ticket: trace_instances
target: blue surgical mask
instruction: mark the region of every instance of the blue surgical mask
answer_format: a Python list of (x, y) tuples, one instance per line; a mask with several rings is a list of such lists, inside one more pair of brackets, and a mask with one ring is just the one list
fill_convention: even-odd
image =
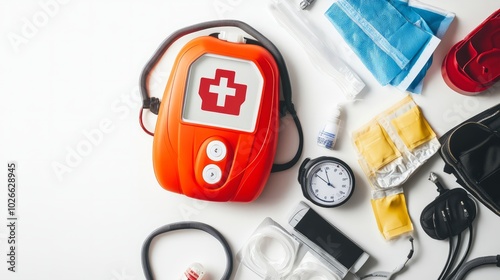
[[(444, 36), (455, 16), (454, 14), (428, 5), (415, 0), (410, 1), (404, 0), (389, 0), (392, 4), (414, 24), (431, 33), (440, 39)], [(431, 56), (416, 76), (410, 76), (414, 79), (408, 87), (406, 83), (401, 85), (401, 82), (407, 75), (406, 71), (402, 71), (391, 83), (391, 85), (395, 85), (398, 89), (405, 91), (404, 90), (414, 93), (421, 93), (423, 86), (423, 80), (432, 63), (432, 56)]]
[(397, 0), (338, 0), (329, 8), (325, 14), (364, 64), (372, 73), (380, 84), (385, 85), (390, 84), (402, 90), (420, 92), (422, 87), (422, 81), (432, 61), (432, 55), (440, 41), (438, 34), (442, 36), (447, 29), (453, 18), (452, 14), (434, 9), (415, 1), (410, 2)]

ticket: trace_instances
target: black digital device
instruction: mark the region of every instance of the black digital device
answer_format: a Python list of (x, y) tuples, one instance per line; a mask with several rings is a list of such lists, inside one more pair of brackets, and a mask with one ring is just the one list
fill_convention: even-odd
[(303, 202), (300, 202), (292, 214), (289, 220), (289, 224), (293, 227), (293, 235), (310, 250), (310, 252), (314, 255), (340, 277), (344, 278), (350, 270), (353, 273), (357, 272), (370, 256), (367, 253), (338, 229), (322, 217), (316, 212)]

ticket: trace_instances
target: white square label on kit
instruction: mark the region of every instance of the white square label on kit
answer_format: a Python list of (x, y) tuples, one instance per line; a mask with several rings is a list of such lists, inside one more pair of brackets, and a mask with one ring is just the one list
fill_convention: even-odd
[(254, 132), (260, 105), (263, 86), (263, 77), (255, 64), (250, 61), (211, 54), (204, 54), (191, 64), (189, 71), (182, 114), (182, 120), (186, 122), (247, 132)]

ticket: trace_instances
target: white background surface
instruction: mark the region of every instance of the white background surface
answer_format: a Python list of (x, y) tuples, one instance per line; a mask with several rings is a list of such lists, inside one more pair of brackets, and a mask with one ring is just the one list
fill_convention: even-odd
[[(391, 270), (404, 260), (410, 247), (405, 238), (386, 242), (378, 231), (370, 206), (370, 189), (358, 164), (350, 139), (350, 133), (405, 96), (393, 88), (380, 86), (352, 53), (338, 40), (338, 45), (343, 56), (367, 84), (367, 89), (358, 97), (363, 100), (345, 106), (340, 138), (333, 152), (315, 145), (315, 136), (333, 104), (342, 99), (335, 84), (311, 64), (303, 49), (274, 19), (268, 9), (268, 1), (217, 0), (177, 1), (94, 1), (62, 0), (48, 13), (43, 7), (49, 0), (25, 1), (1, 0), (0, 5), (0, 121), (1, 127), (0, 162), (4, 169), (0, 175), (0, 279), (90, 279), (123, 280), (144, 279), (140, 262), (141, 244), (148, 234), (161, 225), (186, 220), (200, 221), (210, 224), (222, 232), (236, 254), (263, 218), (270, 217), (284, 226), (290, 212), (303, 197), (296, 179), (299, 164), (284, 173), (272, 174), (263, 193), (256, 201), (247, 204), (201, 202), (163, 190), (155, 180), (151, 161), (152, 139), (142, 131), (137, 120), (141, 104), (138, 91), (138, 79), (143, 66), (163, 39), (177, 29), (207, 20), (233, 18), (245, 21), (268, 37), (281, 51), (287, 62), (293, 86), (293, 99), (303, 126), (305, 137), (303, 157), (336, 156), (347, 162), (354, 170), (357, 182), (355, 194), (347, 204), (335, 209), (314, 208), (365, 249), (372, 257), (359, 273), (364, 274), (377, 270)], [(433, 5), (456, 13), (457, 17), (435, 53), (434, 62), (426, 77), (423, 94), (414, 98), (438, 136), (463, 120), (499, 102), (499, 85), (478, 96), (467, 97), (451, 91), (441, 78), (440, 65), (447, 51), (500, 6), (497, 0), (473, 1), (427, 1)], [(416, 252), (407, 269), (398, 279), (436, 279), (446, 259), (449, 243), (431, 239), (420, 229), (419, 218), (421, 210), (436, 197), (435, 186), (426, 180), (430, 171), (438, 172), (448, 187), (456, 187), (452, 177), (442, 172), (443, 161), (436, 155), (405, 184), (409, 212), (415, 227)], [(224, 255), (217, 242), (201, 232), (181, 232), (156, 240), (151, 255), (153, 268), (158, 279), (176, 279), (191, 262), (202, 262), (210, 273), (208, 279), (219, 279), (224, 267)], [(17, 212), (18, 217), (16, 273), (7, 272), (7, 164), (10, 160), (18, 163)], [(500, 254), (500, 219), (481, 205), (476, 223), (476, 236), (470, 257)], [(280, 148), (278, 159), (286, 159), (296, 148), (293, 122), (287, 118), (279, 143)], [(332, 1), (318, 0), (309, 15), (327, 33), (335, 37), (335, 30), (322, 15)], [(155, 95), (160, 96), (168, 75), (168, 66), (160, 68), (152, 83)], [(473, 272), (468, 279), (499, 279), (499, 268), (489, 267)], [(68, 172), (58, 175), (53, 166), (66, 165)], [(234, 279), (256, 279), (237, 275)], [(78, 148), (86, 153), (74, 155)], [(94, 135), (93, 144), (87, 135)], [(148, 124), (155, 125), (152, 117)]]

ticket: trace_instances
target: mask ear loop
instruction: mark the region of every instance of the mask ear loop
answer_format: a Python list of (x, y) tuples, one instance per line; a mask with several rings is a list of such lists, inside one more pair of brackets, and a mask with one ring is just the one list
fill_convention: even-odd
[(362, 277), (357, 276), (359, 275), (353, 274), (355, 278), (359, 280), (370, 278), (383, 278), (388, 280), (392, 279), (393, 276), (401, 272), (406, 266), (409, 260), (412, 258), (415, 251), (414, 246), (414, 242), (413, 244), (414, 239), (411, 235), (409, 239), (409, 240), (411, 244), (411, 248), (404, 263), (401, 264), (397, 266), (394, 270), (390, 272), (386, 271), (379, 271), (368, 274)]

